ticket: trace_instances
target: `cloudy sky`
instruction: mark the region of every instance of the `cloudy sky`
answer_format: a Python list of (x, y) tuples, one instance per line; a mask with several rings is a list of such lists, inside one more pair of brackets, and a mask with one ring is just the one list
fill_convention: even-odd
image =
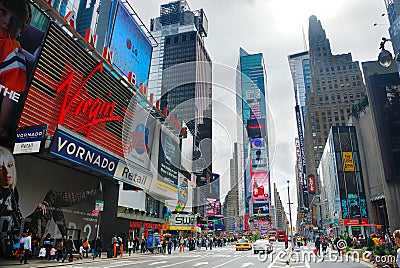
[[(287, 203), (287, 179), (291, 181), (291, 197), (295, 196), (294, 181), (295, 149), (294, 140), (297, 135), (295, 119), (293, 87), (287, 57), (287, 55), (304, 51), (303, 28), (306, 39), (308, 39), (308, 17), (314, 14), (321, 21), (331, 45), (331, 49), (334, 54), (352, 53), (353, 60), (361, 62), (376, 60), (381, 36), (389, 37), (387, 16), (382, 16), (385, 12), (384, 0), (285, 0), (188, 0), (191, 10), (204, 9), (209, 22), (209, 33), (205, 41), (206, 47), (214, 64), (213, 71), (214, 147), (215, 145), (214, 172), (222, 174), (222, 194), (228, 190), (229, 172), (229, 159), (232, 155), (232, 144), (236, 138), (235, 130), (234, 97), (235, 68), (237, 64), (240, 46), (251, 54), (263, 53), (267, 75), (267, 101), (272, 118), (270, 127), (271, 143), (271, 186), (276, 183), (283, 202)], [(151, 19), (159, 16), (160, 4), (171, 2), (168, 0), (129, 0), (147, 28)]]

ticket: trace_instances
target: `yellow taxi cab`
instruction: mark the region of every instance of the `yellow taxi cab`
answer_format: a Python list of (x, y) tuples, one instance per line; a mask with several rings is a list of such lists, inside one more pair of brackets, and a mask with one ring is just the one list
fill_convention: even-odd
[(247, 239), (241, 239), (237, 241), (236, 246), (236, 251), (245, 249), (250, 250), (252, 249), (252, 246), (249, 240)]

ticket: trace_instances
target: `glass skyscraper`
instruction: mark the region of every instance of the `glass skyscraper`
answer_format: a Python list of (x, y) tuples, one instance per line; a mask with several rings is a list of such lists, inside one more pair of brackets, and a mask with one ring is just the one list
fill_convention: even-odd
[(243, 154), (243, 159), (240, 164), (244, 168), (237, 168), (243, 172), (240, 176), (239, 184), (239, 214), (252, 217), (254, 215), (258, 216), (253, 223), (260, 225), (268, 220), (270, 199), (271, 196), (269, 174), (268, 141), (266, 100), (266, 75), (264, 62), (262, 53), (254, 54), (247, 53), (244, 49), (240, 48), (240, 54), (237, 69), (236, 85), (237, 113), (241, 120), (238, 125), (238, 142), (241, 143), (241, 150)]

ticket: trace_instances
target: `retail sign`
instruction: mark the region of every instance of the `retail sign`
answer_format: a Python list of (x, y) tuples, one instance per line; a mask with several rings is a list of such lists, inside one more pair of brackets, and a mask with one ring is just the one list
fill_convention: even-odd
[(170, 216), (169, 221), (169, 225), (172, 226), (193, 226), (195, 223), (195, 215), (176, 214), (174, 214)]
[(39, 126), (35, 126), (19, 128), (17, 131), (13, 154), (36, 153), (40, 151), (40, 148), (46, 133), (46, 125), (41, 125)]
[(150, 186), (151, 186), (152, 176), (151, 174), (146, 174), (143, 172), (138, 169), (140, 168), (135, 168), (134, 165), (129, 165), (124, 162), (120, 161), (119, 161), (113, 177), (138, 187), (145, 190), (149, 190)]
[(158, 229), (158, 230), (162, 229), (162, 225), (158, 223), (144, 222), (143, 225), (144, 228), (147, 229)]
[(342, 152), (343, 161), (344, 167), (344, 171), (353, 171), (356, 169), (354, 168), (353, 153), (351, 152)]
[(58, 130), (55, 134), (53, 138), (52, 144), (50, 150), (50, 154), (55, 155), (62, 158), (85, 167), (89, 168), (110, 176), (113, 176), (115, 172), (118, 163), (118, 159), (110, 155), (105, 153), (94, 147), (85, 143), (82, 141), (62, 131)]

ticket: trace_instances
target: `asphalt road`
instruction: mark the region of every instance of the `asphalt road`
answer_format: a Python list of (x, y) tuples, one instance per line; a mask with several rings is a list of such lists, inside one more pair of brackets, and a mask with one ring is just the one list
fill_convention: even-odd
[[(374, 266), (343, 256), (338, 256), (337, 251), (331, 251), (324, 256), (316, 256), (313, 252), (313, 243), (299, 249), (285, 251), (283, 243), (276, 242), (274, 245), (274, 252), (269, 255), (255, 254), (252, 250), (248, 251), (236, 251), (234, 245), (220, 248), (214, 248), (210, 251), (203, 248), (201, 250), (180, 252), (176, 251), (170, 255), (156, 254), (141, 254), (137, 253), (132, 256), (128, 256), (125, 254), (123, 258), (109, 259), (105, 258), (93, 260), (86, 259), (82, 262), (62, 263), (58, 263), (54, 261), (48, 262), (35, 262), (33, 261), (26, 265), (21, 265), (15, 262), (13, 267), (56, 267), (61, 266), (78, 268), (82, 267), (91, 268), (136, 267), (151, 268), (165, 268), (169, 267), (178, 268), (190, 268), (194, 267), (205, 268), (217, 268), (221, 267), (228, 268), (241, 268), (245, 267), (254, 268), (268, 268), (279, 267), (284, 268), (288, 267), (301, 268), (342, 268), (346, 267), (353, 268), (359, 268), (374, 267)], [(287, 263), (290, 257), (289, 266)]]

